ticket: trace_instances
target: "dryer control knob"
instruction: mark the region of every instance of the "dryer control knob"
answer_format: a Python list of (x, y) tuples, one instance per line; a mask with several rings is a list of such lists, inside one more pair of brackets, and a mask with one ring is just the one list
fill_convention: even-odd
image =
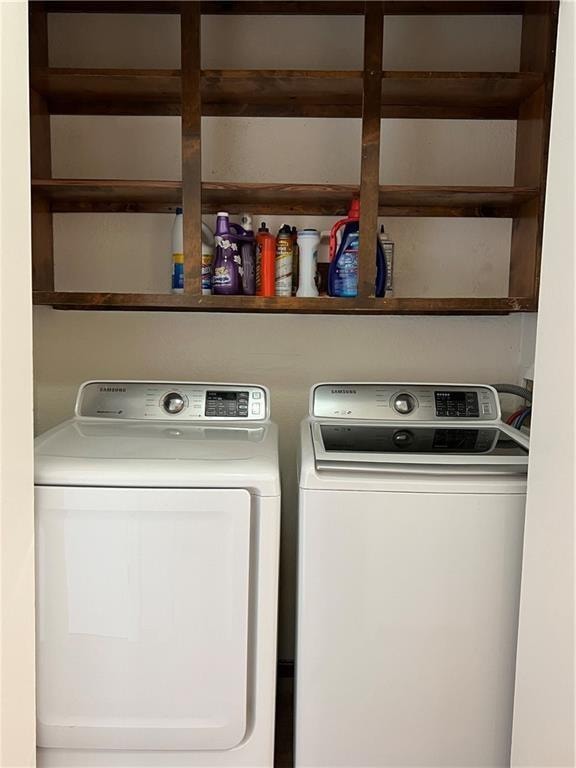
[(394, 408), (398, 413), (403, 414), (407, 414), (411, 413), (414, 409), (416, 405), (415, 398), (411, 395), (407, 393), (401, 393), (396, 396), (394, 400)]
[(162, 404), (165, 411), (170, 414), (175, 414), (180, 413), (183, 409), (185, 405), (185, 401), (183, 396), (176, 392), (169, 392), (163, 399)]

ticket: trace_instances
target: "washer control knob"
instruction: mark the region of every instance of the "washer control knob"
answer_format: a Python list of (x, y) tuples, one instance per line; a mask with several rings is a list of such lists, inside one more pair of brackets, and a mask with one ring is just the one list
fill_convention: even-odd
[(394, 408), (398, 413), (403, 414), (407, 414), (411, 413), (414, 409), (416, 405), (415, 398), (411, 395), (407, 393), (400, 393), (395, 397), (394, 402)]
[(396, 447), (401, 449), (408, 448), (412, 445), (414, 441), (414, 437), (413, 433), (407, 430), (399, 430), (394, 433), (392, 438), (393, 442)]
[(185, 405), (185, 401), (183, 396), (176, 392), (169, 392), (163, 399), (162, 404), (165, 411), (170, 414), (175, 414), (180, 413), (183, 409)]

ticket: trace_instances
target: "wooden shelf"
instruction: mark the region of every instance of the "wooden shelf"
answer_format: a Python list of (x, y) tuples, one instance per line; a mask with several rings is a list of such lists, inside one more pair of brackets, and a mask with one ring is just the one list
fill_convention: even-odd
[[(290, 0), (284, 2), (277, 0), (260, 1), (244, 0), (204, 0), (200, 5), (202, 14), (249, 15), (360, 15), (364, 13), (365, 3), (352, 0), (338, 0), (330, 2), (323, 0), (294, 1)], [(515, 0), (386, 0), (381, 4), (386, 15), (476, 15), (480, 14), (519, 15), (525, 11), (526, 2)], [(47, 12), (74, 13), (141, 13), (180, 14), (182, 4), (177, 0), (77, 0), (47, 0), (45, 7)]]
[(182, 183), (178, 181), (154, 181), (67, 179), (52, 179), (38, 180), (32, 179), (32, 193), (48, 200), (52, 212), (120, 212), (153, 213), (161, 212), (174, 213), (176, 207), (182, 205)]
[(124, 311), (196, 311), (327, 314), (409, 314), (413, 315), (442, 314), (505, 314), (515, 311), (528, 311), (536, 309), (532, 298), (417, 298), (355, 299), (275, 297), (267, 298), (248, 296), (202, 296), (162, 294), (55, 292), (34, 291), (32, 302), (36, 305), (47, 305), (60, 309)]
[[(202, 113), (209, 116), (317, 117), (362, 117), (362, 71), (280, 70), (202, 70), (201, 77)], [(381, 116), (391, 118), (516, 119), (521, 104), (543, 84), (543, 76), (537, 73), (457, 72), (420, 72), (384, 71), (382, 75)], [(76, 69), (37, 68), (30, 73), (32, 86), (45, 100), (50, 114), (180, 115), (181, 111), (181, 76), (179, 70)]]
[(383, 71), (382, 77), (381, 117), (407, 118), (490, 119), (516, 119), (522, 103), (543, 84), (542, 74), (527, 72), (415, 72)]
[(100, 114), (133, 115), (181, 115), (181, 70), (95, 69), (51, 68), (33, 68), (30, 74), (31, 88), (45, 98), (49, 114)]
[[(379, 215), (426, 217), (430, 216), (511, 217), (515, 209), (537, 196), (538, 190), (533, 188), (499, 187), (388, 186), (379, 186)], [(359, 194), (359, 187), (354, 185), (301, 185), (212, 183), (202, 184), (203, 211), (210, 214), (224, 209), (236, 214), (249, 208), (263, 214), (328, 215), (342, 216), (347, 213), (351, 198)]]
[[(177, 181), (155, 181), (48, 179), (32, 181), (32, 192), (50, 201), (50, 208), (53, 213), (88, 212), (132, 212), (137, 213), (172, 212), (182, 201), (182, 183)], [(454, 187), (432, 186), (380, 186), (379, 191), (379, 215), (425, 217), (512, 217), (519, 208), (538, 196), (538, 189), (528, 187)], [(219, 209), (235, 213), (248, 209), (263, 215), (287, 214), (340, 216), (346, 214), (352, 197), (359, 194), (358, 185), (324, 185), (223, 183), (207, 182), (202, 185), (202, 209), (204, 213), (216, 213)]]
[[(558, 9), (558, 0), (531, 2), (511, 0), (328, 0), (205, 0), (197, 3), (174, 0), (48, 0), (30, 4), (32, 231), (34, 303), (66, 309), (331, 313), (354, 314), (500, 314), (537, 309)], [(358, 298), (348, 300), (201, 296), (200, 246), (202, 213), (254, 211), (261, 215), (312, 215), (341, 217), (347, 213), (352, 196), (359, 196), (361, 207), (358, 265)], [(508, 298), (371, 298), (374, 282), (373, 240), (379, 216), (512, 218)], [(53, 213), (97, 212), (172, 213), (181, 204), (184, 208), (184, 275), (187, 295), (55, 292)], [(361, 118), (360, 185), (201, 182), (202, 116), (229, 116)], [(517, 121), (514, 186), (381, 186), (379, 182), (382, 118), (504, 119)], [(364, 28), (363, 66), (361, 71), (259, 70), (201, 70), (201, 14), (268, 14), (361, 15)], [(50, 114), (181, 115), (182, 182), (158, 180), (52, 179)], [(518, 14), (523, 18), (518, 72), (382, 71), (384, 16), (393, 15)], [(80, 13), (171, 13), (180, 15), (181, 68), (168, 70), (48, 68), (48, 16), (49, 12)]]

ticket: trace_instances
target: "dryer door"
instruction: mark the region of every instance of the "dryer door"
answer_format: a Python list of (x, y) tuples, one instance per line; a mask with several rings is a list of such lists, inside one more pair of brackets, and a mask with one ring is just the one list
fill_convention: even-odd
[(40, 487), (36, 489), (37, 615), (37, 710), (39, 746), (102, 749), (208, 750), (232, 748), (242, 740), (246, 731), (251, 494), (242, 489), (127, 489)]

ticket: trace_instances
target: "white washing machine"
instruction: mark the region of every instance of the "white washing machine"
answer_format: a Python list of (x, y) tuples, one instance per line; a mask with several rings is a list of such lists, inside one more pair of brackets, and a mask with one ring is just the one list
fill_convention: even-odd
[(277, 427), (269, 421), (269, 391), (261, 386), (231, 384), (101, 381), (81, 385), (74, 418), (39, 437), (36, 443), (37, 710), (38, 765), (43, 766), (151, 767), (246, 766), (271, 768), (273, 759), (280, 503)]
[(296, 688), (295, 763), (298, 768), (433, 766), (481, 766), (509, 766), (528, 451), (528, 440), (502, 423), (497, 393), (491, 387), (474, 385), (346, 384), (320, 384), (312, 390), (310, 415), (301, 428)]

